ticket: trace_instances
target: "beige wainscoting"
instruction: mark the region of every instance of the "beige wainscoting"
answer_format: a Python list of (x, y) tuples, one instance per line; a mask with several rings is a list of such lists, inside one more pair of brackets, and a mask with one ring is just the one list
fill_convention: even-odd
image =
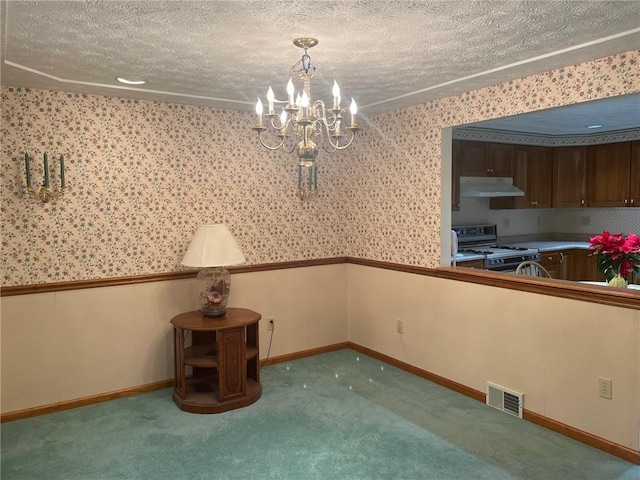
[[(438, 277), (434, 275), (349, 263), (232, 274), (231, 306), (246, 307), (277, 319), (269, 358), (281, 358), (343, 344), (360, 346), (461, 386), (465, 390), (483, 392), (488, 380), (525, 394), (524, 409), (557, 425), (566, 425), (571, 432), (584, 432), (596, 439), (595, 445), (606, 450), (599, 439), (624, 447), (623, 458), (637, 458), (640, 414), (640, 309), (607, 305)], [(2, 414), (94, 397), (109, 399), (109, 392), (128, 391), (144, 385), (158, 385), (173, 378), (173, 352), (170, 319), (178, 313), (197, 308), (190, 294), (193, 278), (167, 281), (2, 297)], [(598, 397), (597, 377), (613, 379), (613, 400)], [(270, 337), (266, 321), (260, 323), (261, 360), (266, 360)], [(404, 334), (397, 333), (396, 320), (403, 320)]]
[[(486, 382), (490, 381), (525, 394), (524, 409), (637, 451), (640, 420), (640, 311), (427, 276), (349, 264), (349, 341), (479, 391), (486, 391)], [(613, 379), (613, 398), (609, 400), (598, 396), (598, 376)], [(403, 335), (396, 332), (397, 319), (403, 320)]]
[[(1, 399), (2, 413), (13, 412), (155, 383), (173, 378), (173, 351), (171, 318), (178, 313), (197, 309), (197, 301), (191, 294), (194, 279), (177, 280), (4, 297), (2, 301), (1, 348)], [(270, 338), (265, 319), (269, 316), (275, 317), (276, 324), (270, 356), (279, 356), (347, 341), (347, 306), (346, 264), (233, 274), (230, 306), (251, 308), (264, 316), (260, 324), (260, 357), (266, 358)]]

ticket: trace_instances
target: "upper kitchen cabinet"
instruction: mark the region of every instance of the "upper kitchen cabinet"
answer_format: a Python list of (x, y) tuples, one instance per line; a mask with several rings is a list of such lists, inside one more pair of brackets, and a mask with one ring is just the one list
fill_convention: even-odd
[(585, 146), (568, 146), (566, 147), (555, 147), (553, 150), (553, 173), (552, 206), (559, 208), (566, 208), (585, 207), (586, 201), (587, 150)]
[(525, 192), (524, 197), (506, 197), (490, 198), (490, 208), (497, 209), (549, 208), (552, 204), (553, 153), (552, 148), (536, 146), (514, 145), (514, 185)]
[(460, 176), (467, 176), (494, 177), (513, 177), (513, 165), (514, 145), (508, 144), (467, 141), (460, 141)]
[[(639, 173), (637, 155), (637, 142), (621, 142), (598, 145), (587, 146), (587, 191), (586, 202), (589, 207), (615, 207), (636, 206), (638, 199), (637, 195), (639, 181), (638, 177)], [(631, 157), (632, 143), (636, 152), (636, 157), (633, 162)], [(634, 197), (630, 196), (633, 188)]]

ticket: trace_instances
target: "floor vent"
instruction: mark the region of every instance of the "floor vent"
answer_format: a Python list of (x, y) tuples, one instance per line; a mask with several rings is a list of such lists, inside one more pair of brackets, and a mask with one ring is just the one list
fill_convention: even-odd
[(522, 418), (523, 410), (523, 400), (524, 394), (510, 390), (504, 387), (488, 382), (487, 383), (487, 390), (486, 401), (487, 405), (491, 406), (512, 415)]

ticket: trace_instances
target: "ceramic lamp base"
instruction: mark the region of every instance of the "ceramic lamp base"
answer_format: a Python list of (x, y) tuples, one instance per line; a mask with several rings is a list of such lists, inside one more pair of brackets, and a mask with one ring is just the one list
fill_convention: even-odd
[(200, 270), (196, 278), (197, 286), (199, 292), (200, 310), (203, 316), (210, 317), (223, 317), (226, 313), (226, 307), (230, 291), (230, 274), (225, 268), (217, 267), (210, 267)]

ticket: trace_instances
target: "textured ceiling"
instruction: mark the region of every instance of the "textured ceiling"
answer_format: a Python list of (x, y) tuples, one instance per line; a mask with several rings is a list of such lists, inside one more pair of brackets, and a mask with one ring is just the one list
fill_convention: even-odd
[[(312, 93), (328, 101), (334, 77), (340, 84), (344, 100), (355, 97), (363, 114), (372, 114), (399, 108), (560, 67), (638, 48), (640, 44), (640, 1), (377, 1), (371, 0), (349, 1), (98, 1), (11, 1), (2, 3), (2, 84), (204, 105), (231, 109), (252, 110), (258, 96), (265, 100), (267, 85), (272, 85), (278, 99), (284, 99), (290, 66), (299, 60), (302, 51), (292, 44), (294, 37), (315, 36), (320, 43), (309, 52), (318, 69)], [(142, 77), (148, 81), (143, 87), (125, 87), (115, 82), (115, 76)]]
[[(585, 135), (592, 134), (596, 135), (607, 132), (635, 129), (640, 129), (640, 94), (630, 94), (610, 98), (591, 101), (518, 115), (479, 122), (469, 126), (486, 129), (539, 134), (544, 135)], [(587, 129), (591, 125), (602, 125), (596, 129)]]

